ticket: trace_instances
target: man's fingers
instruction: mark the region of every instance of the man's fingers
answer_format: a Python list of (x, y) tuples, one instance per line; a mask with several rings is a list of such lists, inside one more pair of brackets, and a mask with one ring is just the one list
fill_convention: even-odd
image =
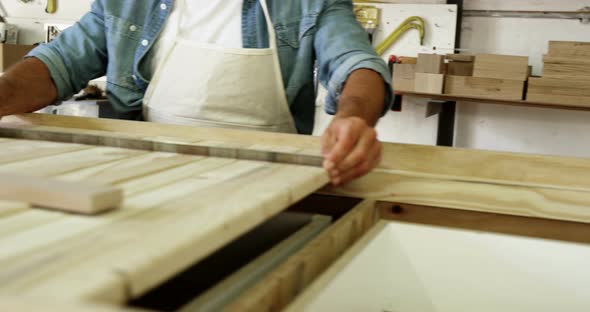
[(369, 162), (374, 159), (373, 150), (373, 146), (378, 144), (376, 131), (372, 128), (367, 128), (363, 133), (353, 150), (344, 158), (342, 162), (339, 163), (337, 167), (340, 172), (345, 172), (357, 166), (363, 162)]
[(331, 150), (332, 149), (335, 142), (332, 132), (330, 128), (328, 128), (321, 137), (320, 139), (321, 143), (321, 147), (322, 155), (326, 156)]
[(376, 140), (376, 144), (374, 144), (368, 152), (368, 156), (367, 160), (346, 171), (341, 171), (337, 176), (331, 176), (332, 183), (337, 186), (340, 185), (345, 184), (353, 180), (361, 177), (367, 174), (373, 169), (378, 166), (381, 161), (382, 150), (382, 146), (380, 142)]
[(326, 155), (327, 159), (333, 163), (337, 166), (351, 151), (357, 143), (359, 138), (359, 134), (355, 130), (348, 127), (341, 127), (336, 130), (335, 136), (336, 142), (327, 156)]

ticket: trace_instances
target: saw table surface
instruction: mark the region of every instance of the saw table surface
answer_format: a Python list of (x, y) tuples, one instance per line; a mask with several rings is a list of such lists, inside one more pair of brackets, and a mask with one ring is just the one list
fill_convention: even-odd
[(0, 295), (25, 295), (72, 300), (85, 300), (120, 304), (140, 295), (321, 187), (329, 181), (323, 169), (316, 167), (188, 155), (76, 144), (14, 139), (0, 139), (0, 173), (16, 173), (39, 177), (49, 177), (61, 181), (86, 181), (122, 187), (125, 199), (123, 205), (117, 210), (91, 217), (27, 207), (26, 203), (4, 202), (0, 207)]

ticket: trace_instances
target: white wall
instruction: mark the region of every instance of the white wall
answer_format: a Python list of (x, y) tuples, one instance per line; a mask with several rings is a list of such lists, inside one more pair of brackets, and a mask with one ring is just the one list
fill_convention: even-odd
[(49, 14), (45, 12), (46, 0), (34, 0), (28, 3), (23, 3), (17, 0), (0, 0), (1, 5), (5, 11), (0, 14), (6, 14), (6, 19), (8, 23), (16, 24), (20, 27), (19, 38), (19, 43), (24, 44), (32, 44), (44, 41), (44, 23), (61, 23), (68, 24), (73, 23), (79, 19), (83, 14), (89, 11), (92, 0), (58, 0), (58, 11), (54, 14)]
[[(456, 134), (456, 144), (461, 147), (571, 156), (590, 157), (590, 112), (574, 111), (468, 103), (460, 103), (458, 107)], [(542, 66), (542, 55), (547, 52), (548, 40), (569, 40), (590, 41), (590, 25), (585, 25), (573, 20), (499, 18), (470, 17), (464, 19), (462, 31), (462, 47), (478, 52), (512, 54), (530, 56), (535, 74), (540, 75)], [(590, 6), (590, 1), (530, 0), (466, 0), (467, 9), (541, 10), (577, 10), (585, 6)]]

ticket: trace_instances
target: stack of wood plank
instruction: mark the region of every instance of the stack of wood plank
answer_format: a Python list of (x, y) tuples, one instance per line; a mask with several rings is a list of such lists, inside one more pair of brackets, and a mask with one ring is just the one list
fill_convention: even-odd
[(565, 104), (579, 106), (590, 107), (590, 43), (582, 42), (574, 42), (552, 41), (549, 44), (549, 52), (544, 58), (544, 65), (542, 78), (530, 78), (527, 96), (527, 101), (556, 104)]
[[(473, 71), (472, 76), (468, 75), (469, 71), (469, 65), (454, 65), (449, 67), (453, 69), (446, 77), (444, 93), (448, 95), (457, 96), (511, 100), (522, 100), (524, 93), (524, 85), (530, 75), (530, 70), (528, 57), (503, 55), (482, 54), (474, 56)], [(452, 59), (460, 56), (448, 56)], [(468, 62), (468, 58), (463, 60)]]
[(434, 54), (419, 54), (416, 64), (394, 64), (393, 81), (395, 91), (429, 94), (443, 94), (452, 96), (506, 100), (523, 100), (525, 84), (531, 72), (528, 57), (521, 56), (499, 55), (488, 54), (476, 55), (450, 54), (445, 56)]

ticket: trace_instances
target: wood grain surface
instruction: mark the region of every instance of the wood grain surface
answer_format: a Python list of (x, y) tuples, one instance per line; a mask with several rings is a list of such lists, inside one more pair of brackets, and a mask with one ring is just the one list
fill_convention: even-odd
[[(86, 300), (105, 303), (123, 303), (142, 294), (197, 261), (326, 184), (329, 178), (321, 168), (210, 157), (193, 156), (118, 148), (86, 146), (82, 149), (0, 165), (0, 172), (18, 172), (73, 183), (77, 181), (98, 182), (119, 187), (124, 190), (125, 200), (120, 209), (92, 217), (66, 214), (59, 212), (14, 207), (11, 213), (0, 213), (0, 281), (0, 295), (23, 294), (69, 300)], [(2, 140), (0, 144), (21, 144), (32, 146), (46, 143), (32, 140)], [(10, 153), (0, 147), (0, 157)]]
[[(379, 167), (367, 176), (342, 188), (328, 188), (323, 191), (329, 194), (342, 195), (440, 207), (582, 222), (589, 222), (588, 215), (590, 184), (590, 160), (586, 159), (509, 153), (401, 144), (384, 144), (383, 161)], [(319, 139), (313, 137), (266, 133), (256, 133), (232, 130), (197, 128), (134, 122), (29, 114), (7, 118), (0, 124), (4, 129), (27, 126), (33, 129), (59, 131), (82, 134), (90, 132), (96, 135), (102, 134), (124, 138), (148, 138), (155, 141), (162, 140), (190, 143), (217, 142), (231, 147), (252, 148), (271, 151), (286, 151), (295, 155), (301, 154), (320, 157)]]

